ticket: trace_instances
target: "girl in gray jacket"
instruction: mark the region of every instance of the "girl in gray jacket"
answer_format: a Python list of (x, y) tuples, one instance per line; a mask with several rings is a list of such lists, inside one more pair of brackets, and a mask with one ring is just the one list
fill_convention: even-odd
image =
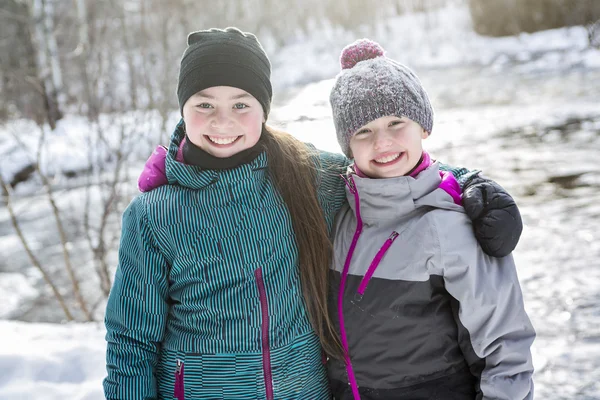
[(497, 399), (516, 400), (533, 398), (531, 346), (536, 334), (526, 313), (512, 255), (501, 258), (489, 257), (474, 238), (471, 222), (462, 207), (459, 187), (453, 176), (442, 171), (422, 148), (422, 141), (432, 132), (433, 112), (428, 97), (419, 80), (408, 68), (384, 56), (382, 47), (364, 38), (345, 48), (341, 60), (343, 70), (337, 77), (330, 98), (338, 140), (345, 154), (354, 160), (345, 177), (348, 202), (336, 219), (330, 305), (345, 353), (345, 361), (330, 360), (328, 367), (333, 396), (337, 399)]

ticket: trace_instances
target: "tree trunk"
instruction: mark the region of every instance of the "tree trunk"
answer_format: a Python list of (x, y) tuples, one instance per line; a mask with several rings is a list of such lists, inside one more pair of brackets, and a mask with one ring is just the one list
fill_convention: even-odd
[(44, 21), (45, 37), (47, 41), (47, 46), (49, 58), (53, 87), (56, 92), (56, 97), (61, 108), (64, 104), (63, 76), (55, 34), (54, 19), (54, 6), (52, 0), (44, 0)]
[[(89, 47), (89, 28), (87, 12), (87, 6), (85, 0), (75, 0), (76, 7), (79, 26), (78, 35), (78, 44), (75, 52), (78, 57), (78, 61), (85, 66), (85, 60), (86, 60)], [(83, 75), (87, 76), (87, 68), (83, 68)], [(89, 100), (89, 90), (88, 93), (86, 100), (90, 101)]]
[(45, 18), (45, 11), (44, 0), (33, 0), (33, 11), (32, 9), (33, 28), (35, 37), (39, 79), (42, 87), (41, 95), (43, 96), (44, 105), (46, 110), (46, 118), (53, 131), (56, 127), (56, 122), (62, 118), (57, 93), (57, 89), (52, 78), (52, 69), (50, 62), (48, 47), (46, 39)]
[(77, 11), (79, 26), (79, 42), (75, 53), (77, 60), (83, 90), (83, 94), (87, 108), (86, 112), (87, 116), (90, 121), (97, 121), (99, 114), (98, 104), (90, 82), (87, 64), (90, 59), (90, 41), (89, 26), (86, 0), (76, 0)]
[(148, 51), (151, 47), (151, 38), (150, 29), (148, 29), (148, 20), (152, 17), (148, 12), (146, 0), (141, 0), (140, 5), (140, 27), (142, 40), (141, 45), (138, 43), (141, 55), (141, 79), (145, 88), (148, 100), (144, 107), (152, 110), (156, 108), (156, 103), (155, 98), (157, 94), (153, 87), (152, 83), (157, 77), (153, 76), (148, 66), (153, 64), (148, 55)]
[(119, 6), (121, 10), (121, 15), (119, 19), (121, 25), (122, 37), (124, 45), (124, 51), (127, 62), (129, 77), (129, 95), (131, 107), (134, 110), (138, 108), (137, 87), (137, 73), (133, 56), (133, 49), (131, 44), (131, 40), (127, 22), (127, 13), (125, 9), (124, 4), (120, 4)]

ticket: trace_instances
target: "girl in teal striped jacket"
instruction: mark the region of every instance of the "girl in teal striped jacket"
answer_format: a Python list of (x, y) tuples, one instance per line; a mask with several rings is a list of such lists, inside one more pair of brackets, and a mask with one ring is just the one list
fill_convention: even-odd
[[(256, 38), (252, 35), (232, 28), (194, 32), (188, 36), (188, 46), (182, 58), (177, 92), (183, 118), (174, 131), (168, 148), (157, 148), (140, 179), (140, 188), (146, 192), (135, 198), (124, 212), (118, 267), (106, 310), (107, 372), (104, 387), (106, 399), (330, 399), (324, 357), (342, 358), (342, 349), (327, 311), (328, 271), (331, 254), (329, 235), (335, 216), (346, 200), (343, 180), (339, 176), (351, 162), (342, 155), (321, 152), (265, 125), (271, 104), (270, 62)], [(457, 168), (452, 171), (463, 185), (464, 200), (473, 204), (470, 215), (475, 218), (475, 227), (490, 217), (496, 234), (510, 251), (516, 245), (521, 227), (520, 219), (505, 221), (501, 209), (515, 206), (510, 196), (507, 204), (496, 204), (491, 208), (482, 201), (482, 193), (496, 185), (490, 181), (469, 185), (476, 174)], [(498, 255), (507, 249), (496, 249)]]

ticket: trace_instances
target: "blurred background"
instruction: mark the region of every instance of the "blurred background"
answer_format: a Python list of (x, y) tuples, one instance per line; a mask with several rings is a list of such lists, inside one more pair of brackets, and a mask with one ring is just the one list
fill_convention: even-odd
[(329, 92), (339, 68), (339, 55), (344, 46), (364, 36), (380, 42), (390, 57), (413, 68), (428, 91), (436, 112), (433, 133), (423, 145), (440, 161), (483, 171), (508, 189), (517, 200), (526, 225), (515, 255), (528, 312), (539, 335), (533, 347), (537, 399), (600, 399), (600, 161), (600, 0), (311, 0), (295, 1), (255, 0), (217, 1), (193, 0), (0, 0), (0, 337), (0, 399), (101, 399), (104, 364), (103, 313), (115, 270), (122, 211), (137, 193), (137, 177), (155, 145), (166, 144), (180, 116), (175, 93), (180, 58), (190, 31), (233, 25), (256, 34), (269, 56), (273, 67), (274, 103), (269, 122), (322, 149), (339, 152), (330, 115)]

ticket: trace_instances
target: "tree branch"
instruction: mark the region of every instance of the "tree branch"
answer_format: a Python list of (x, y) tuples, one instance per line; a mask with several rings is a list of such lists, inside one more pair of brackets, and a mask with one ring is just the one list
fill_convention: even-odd
[(73, 321), (74, 319), (68, 308), (64, 299), (58, 289), (33, 253), (21, 229), (12, 206), (10, 193), (10, 189), (0, 173), (0, 183), (3, 189), (3, 198), (11, 219), (11, 223), (17, 234), (21, 243), (24, 247), (27, 254), (31, 262), (42, 275), (43, 278), (50, 287), (55, 297), (59, 303), (68, 321)]
[(37, 153), (37, 168), (47, 195), (48, 200), (52, 210), (53, 215), (55, 219), (58, 232), (62, 247), (63, 256), (66, 269), (72, 284), (74, 294), (80, 308), (88, 321), (92, 321), (93, 318), (87, 307), (86, 303), (81, 293), (78, 280), (75, 275), (68, 250), (68, 240), (60, 216), (60, 211), (54, 199), (52, 187), (47, 177), (42, 171), (40, 167), (41, 155), (44, 141), (45, 131), (43, 127), (42, 128)]

